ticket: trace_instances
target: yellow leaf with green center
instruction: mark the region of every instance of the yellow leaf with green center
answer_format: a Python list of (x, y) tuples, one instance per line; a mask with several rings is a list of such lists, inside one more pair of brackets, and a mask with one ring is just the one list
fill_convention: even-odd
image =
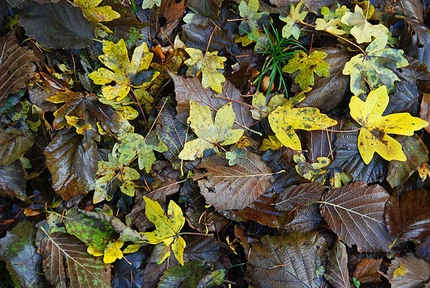
[(166, 258), (170, 256), (170, 252), (169, 245), (172, 249), (175, 257), (183, 266), (183, 254), (186, 244), (184, 239), (179, 234), (185, 223), (185, 219), (181, 209), (174, 201), (170, 201), (168, 206), (167, 217), (165, 214), (160, 204), (156, 201), (144, 196), (145, 205), (145, 214), (150, 221), (154, 224), (156, 229), (151, 232), (144, 232), (150, 244), (156, 244), (163, 243), (166, 248), (164, 254), (159, 261), (159, 263), (163, 262)]
[[(108, 100), (114, 100), (119, 101), (127, 96), (131, 88), (147, 88), (152, 81), (156, 78), (159, 72), (153, 72), (148, 70), (154, 55), (149, 50), (147, 44), (144, 42), (134, 50), (131, 61), (129, 60), (127, 47), (123, 39), (116, 44), (110, 41), (103, 41), (103, 54), (99, 56), (99, 61), (109, 69), (102, 67), (93, 72), (88, 75), (96, 85), (104, 85), (102, 88), (102, 96)], [(115, 85), (110, 85), (113, 81)]]
[(299, 39), (300, 35), (300, 29), (298, 25), (298, 23), (304, 20), (308, 13), (307, 11), (300, 11), (305, 4), (303, 1), (298, 3), (295, 7), (292, 3), (290, 6), (290, 11), (288, 15), (286, 16), (280, 16), (279, 19), (286, 23), (282, 30), (282, 36), (285, 38), (289, 38), (292, 36), (297, 40)]
[(195, 134), (200, 138), (186, 142), (183, 149), (178, 156), (181, 160), (193, 160), (197, 157), (202, 157), (205, 150), (211, 148), (217, 150), (217, 145), (225, 146), (237, 143), (243, 134), (244, 131), (240, 129), (231, 129), (237, 116), (233, 110), (231, 101), (219, 109), (216, 114), (214, 123), (209, 106), (202, 106), (197, 102), (191, 99), (190, 104), (190, 114), (188, 121)]
[[(74, 3), (81, 8), (86, 18), (93, 24), (104, 30), (105, 32), (112, 33), (112, 31), (106, 26), (99, 22), (108, 22), (118, 18), (121, 16), (118, 12), (114, 11), (111, 6), (105, 6), (97, 7), (103, 0), (74, 0)], [(103, 34), (99, 36), (104, 36)], [(98, 34), (100, 33), (95, 33)]]
[(294, 109), (291, 98), (287, 105), (280, 106), (270, 113), (268, 117), (269, 123), (272, 130), (275, 134), (278, 140), (285, 146), (295, 150), (302, 150), (300, 140), (295, 131), (297, 129), (311, 131), (325, 129), (337, 124), (337, 121), (330, 118), (327, 115), (320, 113), (319, 109), (311, 107), (295, 108)]
[(192, 48), (186, 48), (185, 51), (189, 54), (191, 58), (183, 62), (192, 69), (194, 65), (196, 66), (198, 71), (201, 71), (202, 75), (202, 86), (205, 88), (209, 87), (213, 89), (216, 93), (222, 93), (222, 83), (226, 80), (222, 73), (217, 70), (220, 69), (224, 69), (224, 62), (226, 61), (226, 57), (218, 56), (218, 51), (211, 52), (207, 52), (203, 55), (202, 51), (198, 49)]
[(362, 9), (358, 4), (355, 7), (354, 13), (350, 12), (346, 12), (341, 18), (341, 22), (349, 26), (353, 26), (349, 32), (355, 37), (358, 44), (364, 43), (368, 43), (372, 41), (372, 37), (376, 39), (383, 37), (387, 35), (389, 31), (387, 27), (381, 24), (374, 25), (367, 21), (366, 17)]
[(116, 261), (116, 259), (122, 259), (123, 257), (123, 252), (119, 249), (123, 246), (124, 242), (117, 240), (115, 242), (108, 244), (104, 251), (104, 255), (103, 259), (104, 263), (112, 263)]
[(389, 100), (387, 89), (384, 85), (370, 92), (364, 102), (357, 96), (352, 97), (349, 104), (351, 117), (362, 126), (358, 136), (358, 149), (361, 156), (366, 164), (370, 163), (375, 152), (388, 161), (395, 160), (402, 161), (406, 161), (406, 157), (402, 150), (402, 145), (387, 134), (395, 134), (407, 136), (412, 136), (414, 132), (427, 126), (428, 122), (416, 117), (411, 116), (409, 113), (398, 113), (382, 116), (388, 104)]
[(331, 75), (329, 71), (330, 67), (328, 63), (323, 60), (327, 55), (327, 53), (320, 51), (313, 51), (309, 56), (304, 52), (300, 50), (296, 50), (292, 59), (290, 59), (286, 65), (282, 69), (283, 72), (289, 73), (293, 73), (298, 70), (300, 70), (299, 74), (295, 78), (295, 82), (299, 84), (302, 90), (306, 90), (306, 89), (314, 84), (314, 73), (322, 77), (327, 77)]

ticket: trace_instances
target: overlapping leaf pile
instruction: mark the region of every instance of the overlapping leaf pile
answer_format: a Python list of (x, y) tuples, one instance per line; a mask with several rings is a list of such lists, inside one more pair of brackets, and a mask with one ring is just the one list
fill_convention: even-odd
[(373, 287), (413, 287), (429, 285), (430, 277), (430, 200), (429, 127), (430, 79), (429, 34), (421, 1), (365, 1), (347, 5), (314, 1), (298, 2), (245, 0), (139, 1), (34, 1), (0, 1), (0, 262), (1, 284), (24, 287), (229, 287), (359, 287), (368, 283)]

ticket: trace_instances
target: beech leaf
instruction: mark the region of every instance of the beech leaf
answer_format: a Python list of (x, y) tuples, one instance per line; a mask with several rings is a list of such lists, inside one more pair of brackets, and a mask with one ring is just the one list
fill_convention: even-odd
[(194, 65), (196, 66), (198, 71), (201, 71), (202, 75), (202, 86), (205, 88), (209, 87), (213, 89), (216, 93), (222, 93), (222, 84), (225, 80), (225, 78), (221, 72), (217, 69), (224, 69), (224, 63), (227, 59), (226, 57), (218, 56), (218, 51), (211, 52), (207, 52), (203, 55), (202, 51), (198, 49), (192, 48), (186, 48), (185, 51), (189, 54), (191, 58), (184, 61), (185, 65), (189, 66), (189, 71), (192, 70)]
[(350, 284), (350, 280), (348, 268), (348, 257), (345, 245), (339, 240), (338, 240), (335, 245), (334, 249), (329, 252), (328, 261), (326, 268), (326, 272), (323, 276), (335, 287), (342, 287), (347, 288), (351, 287)]
[(409, 113), (398, 113), (382, 116), (388, 104), (389, 98), (386, 86), (382, 86), (372, 91), (368, 95), (366, 101), (362, 101), (359, 97), (355, 96), (352, 97), (349, 104), (351, 117), (358, 122), (361, 126), (358, 138), (358, 149), (363, 160), (367, 165), (371, 161), (375, 152), (388, 161), (393, 160), (406, 161), (406, 157), (402, 150), (402, 145), (387, 134), (395, 134), (408, 136), (412, 136), (414, 132), (427, 126), (428, 122), (416, 117), (411, 116)]
[(192, 129), (199, 138), (186, 142), (183, 149), (178, 156), (180, 159), (187, 160), (193, 160), (197, 157), (199, 158), (203, 156), (204, 150), (212, 148), (217, 150), (217, 145), (226, 146), (238, 142), (244, 131), (240, 129), (231, 129), (236, 118), (235, 114), (232, 107), (231, 101), (217, 111), (214, 122), (212, 118), (209, 106), (202, 106), (194, 100), (190, 100), (190, 114), (188, 121)]
[(388, 279), (392, 287), (400, 288), (404, 288), (421, 287), (427, 283), (430, 273), (430, 263), (421, 258), (417, 258), (416, 256), (410, 253), (403, 257), (397, 257), (393, 260), (388, 268), (387, 274), (383, 274), (384, 277)]

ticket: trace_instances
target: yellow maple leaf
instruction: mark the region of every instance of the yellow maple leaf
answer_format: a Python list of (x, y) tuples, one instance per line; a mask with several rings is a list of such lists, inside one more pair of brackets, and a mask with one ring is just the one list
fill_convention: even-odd
[(226, 61), (226, 57), (218, 56), (218, 51), (210, 52), (206, 52), (204, 55), (201, 50), (193, 48), (186, 48), (185, 51), (189, 54), (191, 58), (183, 62), (192, 69), (195, 64), (197, 70), (202, 73), (202, 86), (205, 88), (209, 87), (213, 89), (216, 93), (222, 93), (222, 83), (226, 80), (222, 73), (217, 70), (220, 69), (224, 69), (224, 62)]
[[(103, 54), (99, 56), (99, 60), (109, 69), (102, 67), (95, 71), (87, 75), (96, 85), (104, 85), (102, 88), (102, 96), (108, 100), (114, 100), (119, 101), (127, 96), (131, 88), (147, 88), (152, 81), (158, 76), (159, 72), (147, 71), (154, 55), (149, 50), (147, 44), (144, 42), (134, 50), (131, 61), (129, 60), (127, 48), (123, 38), (116, 44), (110, 41), (103, 40)], [(107, 85), (114, 81), (115, 85)]]
[(95, 33), (98, 36), (102, 37), (106, 37), (108, 33), (112, 33), (112, 31), (106, 26), (99, 22), (108, 22), (118, 18), (121, 16), (118, 12), (114, 11), (111, 6), (105, 6), (97, 7), (103, 0), (74, 0), (74, 3), (81, 8), (86, 18), (93, 24), (97, 27)]
[(119, 249), (123, 246), (124, 242), (122, 241), (117, 240), (107, 245), (104, 251), (104, 255), (103, 259), (104, 263), (112, 263), (116, 261), (116, 259), (121, 259), (123, 256), (123, 252)]
[(324, 129), (337, 124), (337, 121), (330, 118), (327, 115), (320, 113), (319, 109), (311, 107), (294, 108), (294, 99), (290, 99), (287, 104), (277, 108), (269, 114), (268, 119), (271, 128), (280, 142), (285, 146), (295, 150), (300, 150), (302, 149), (299, 137), (296, 133), (295, 129), (307, 130), (308, 131)]
[(402, 145), (387, 134), (395, 134), (408, 136), (412, 136), (414, 132), (427, 126), (428, 122), (413, 116), (406, 112), (402, 113), (398, 113), (382, 116), (389, 102), (389, 98), (386, 86), (382, 86), (372, 91), (368, 95), (366, 101), (362, 101), (359, 97), (353, 96), (349, 104), (351, 117), (362, 126), (358, 136), (358, 149), (361, 156), (366, 164), (369, 164), (375, 152), (385, 159), (389, 161), (393, 160), (406, 161), (406, 157), (402, 150)]

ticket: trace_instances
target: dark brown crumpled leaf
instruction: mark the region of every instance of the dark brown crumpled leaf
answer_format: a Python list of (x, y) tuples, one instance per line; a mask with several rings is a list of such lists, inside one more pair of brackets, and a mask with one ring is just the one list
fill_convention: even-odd
[(384, 219), (384, 211), (385, 205), (390, 196), (381, 185), (368, 185), (363, 182), (355, 182), (341, 188), (331, 190), (323, 196), (320, 207), (321, 213), (330, 228), (349, 246), (356, 245), (359, 252), (387, 252), (394, 239), (388, 232)]
[(32, 146), (34, 142), (35, 134), (29, 127), (27, 123), (23, 121), (20, 121), (14, 125), (16, 126), (10, 126), (4, 129), (0, 129), (0, 165), (7, 166), (11, 164), (15, 161), (22, 157)]
[(26, 193), (26, 188), (25, 177), (23, 169), (19, 161), (16, 161), (11, 164), (7, 166), (0, 166), (0, 195), (5, 196), (17, 198), (24, 201), (28, 200)]
[(0, 62), (0, 107), (5, 106), (6, 101), (9, 94), (15, 93), (24, 88), (33, 77), (36, 66), (32, 63), (38, 61), (38, 60), (33, 51), (30, 50), (26, 47), (20, 47), (13, 31), (0, 38), (0, 49), (1, 53)]
[(346, 250), (346, 246), (342, 242), (338, 240), (335, 245), (334, 249), (330, 250), (326, 267), (326, 272), (323, 276), (335, 287), (341, 287), (350, 288), (350, 280), (348, 268), (348, 256)]
[(284, 236), (264, 236), (258, 244), (251, 244), (249, 251), (245, 251), (248, 256), (247, 276), (253, 285), (257, 287), (281, 287), (279, 288), (289, 287), (318, 288), (323, 282), (322, 276), (317, 274), (325, 261), (324, 257), (327, 247), (327, 243), (325, 239), (316, 232), (302, 234), (300, 233), (290, 233)]
[(177, 105), (176, 109), (177, 113), (176, 118), (185, 124), (189, 115), (190, 105), (190, 100), (194, 100), (201, 105), (208, 106), (210, 107), (213, 118), (219, 109), (229, 102), (232, 102), (233, 110), (236, 115), (236, 121), (232, 128), (234, 129), (246, 127), (251, 127), (254, 122), (247, 104), (242, 99), (240, 91), (236, 88), (228, 81), (223, 82), (223, 92), (219, 95), (214, 95), (214, 92), (209, 88), (204, 89), (198, 77), (188, 78), (169, 73), (175, 84), (175, 89)]
[(423, 189), (404, 192), (399, 196), (395, 192), (390, 198), (386, 205), (386, 212), (385, 216), (389, 232), (398, 238), (399, 243), (410, 240), (423, 240), (430, 235), (430, 224), (428, 220), (430, 217), (430, 191)]
[(428, 283), (430, 272), (430, 263), (429, 263), (423, 259), (418, 258), (412, 254), (408, 254), (404, 257), (397, 257), (393, 260), (388, 268), (387, 274), (381, 274), (390, 281), (391, 287), (402, 288), (406, 288), (423, 287), (423, 283)]
[(217, 155), (204, 159), (198, 167), (200, 169), (204, 169), (208, 172), (201, 174), (196, 174), (193, 178), (197, 180), (202, 194), (205, 197), (207, 204), (214, 206), (218, 210), (240, 210), (245, 208), (255, 201), (270, 187), (273, 176), (273, 174), (259, 155), (252, 153), (246, 153), (245, 155), (237, 159), (234, 166), (229, 166), (227, 161), (224, 157)]

